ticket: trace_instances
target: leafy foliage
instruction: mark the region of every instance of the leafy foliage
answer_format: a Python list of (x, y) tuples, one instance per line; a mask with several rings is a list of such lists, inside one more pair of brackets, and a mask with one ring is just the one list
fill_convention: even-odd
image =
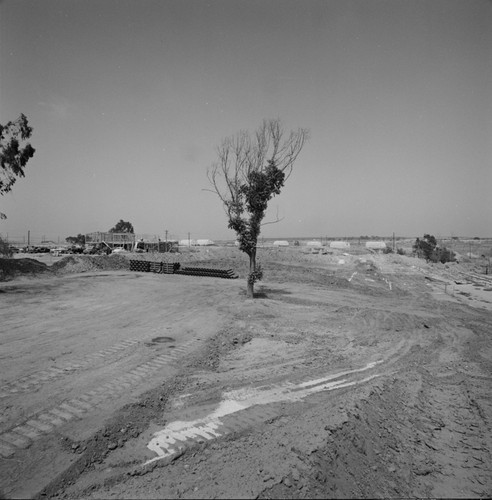
[(273, 160), (269, 160), (268, 166), (262, 171), (252, 171), (247, 174), (246, 181), (238, 186), (237, 197), (234, 201), (226, 202), (230, 213), (228, 227), (236, 232), (238, 239), (240, 250), (248, 254), (256, 247), (261, 228), (261, 223), (265, 216), (269, 201), (277, 194), (280, 194), (280, 191), (284, 184), (285, 177), (285, 173), (276, 167)]
[(65, 239), (66, 242), (73, 245), (84, 245), (85, 243), (85, 235), (79, 233), (77, 236), (70, 236), (66, 238)]
[(455, 253), (445, 247), (439, 247), (436, 238), (432, 235), (428, 234), (424, 234), (423, 239), (417, 238), (413, 246), (413, 250), (419, 258), (425, 258), (427, 262), (431, 261), (444, 263), (449, 262), (455, 262)]
[(33, 157), (35, 150), (30, 143), (26, 142), (31, 136), (33, 128), (29, 126), (27, 117), (22, 113), (16, 121), (10, 121), (5, 125), (0, 125), (0, 194), (3, 195), (11, 190), (18, 177), (25, 177), (24, 170), (29, 159)]
[(431, 260), (434, 251), (437, 245), (437, 242), (434, 236), (425, 233), (423, 239), (417, 238), (412, 248), (419, 258), (424, 258), (428, 261)]
[(111, 230), (110, 228), (109, 232), (114, 233), (134, 233), (134, 229), (132, 224), (129, 222), (123, 221), (121, 218)]
[(8, 242), (4, 240), (0, 237), (0, 255), (2, 255), (5, 257), (11, 257), (12, 255), (12, 251)]
[(260, 264), (258, 263), (253, 271), (248, 274), (247, 280), (250, 285), (254, 285), (257, 281), (261, 281), (263, 277), (263, 270)]

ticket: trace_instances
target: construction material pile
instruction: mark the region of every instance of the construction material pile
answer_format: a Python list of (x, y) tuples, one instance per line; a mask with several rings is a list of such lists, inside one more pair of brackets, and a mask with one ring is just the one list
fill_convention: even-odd
[(145, 272), (149, 272), (150, 270), (150, 266), (151, 262), (143, 260), (130, 260), (130, 271)]
[(227, 279), (235, 279), (239, 276), (231, 269), (224, 269), (204, 268), (182, 267), (175, 271), (175, 274), (189, 275), (194, 276), (205, 276), (222, 278)]
[(160, 262), (141, 260), (130, 260), (130, 271), (147, 272), (152, 272), (160, 274), (173, 274), (180, 267), (179, 263)]
[(175, 274), (195, 276), (202, 276), (215, 277), (227, 279), (235, 279), (239, 276), (231, 269), (221, 269), (197, 267), (181, 267), (181, 264), (176, 262), (172, 263), (168, 262), (154, 262), (143, 260), (130, 260), (130, 271), (145, 272), (152, 272), (162, 274)]

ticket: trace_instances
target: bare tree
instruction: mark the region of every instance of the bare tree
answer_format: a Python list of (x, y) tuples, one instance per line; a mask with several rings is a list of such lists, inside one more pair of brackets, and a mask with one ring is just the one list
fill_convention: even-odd
[(259, 128), (253, 134), (244, 131), (223, 140), (217, 150), (218, 160), (208, 169), (207, 176), (214, 190), (222, 202), (228, 219), (228, 227), (236, 232), (240, 250), (249, 255), (249, 272), (247, 286), (247, 297), (254, 298), (254, 283), (262, 278), (262, 268), (256, 264), (257, 243), (262, 223), (270, 200), (276, 195), (280, 194), (281, 189), (293, 170), (294, 164), (309, 135), (308, 129), (300, 128), (286, 135), (279, 119), (263, 120)]

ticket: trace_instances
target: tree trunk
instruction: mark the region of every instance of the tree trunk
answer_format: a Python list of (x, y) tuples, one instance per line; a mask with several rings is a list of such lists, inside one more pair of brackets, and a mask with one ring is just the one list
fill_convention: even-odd
[(250, 279), (251, 275), (256, 271), (256, 248), (255, 248), (248, 254), (250, 259), (249, 274), (247, 285), (247, 298), (254, 298), (254, 281)]

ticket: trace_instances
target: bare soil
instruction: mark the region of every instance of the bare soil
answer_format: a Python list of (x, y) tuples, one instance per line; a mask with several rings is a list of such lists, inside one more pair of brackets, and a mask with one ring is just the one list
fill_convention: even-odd
[[(42, 264), (17, 258), (0, 264), (3, 279), (0, 283), (0, 398), (3, 410), (0, 419), (0, 490), (6, 498), (351, 498), (442, 497), (483, 498), (492, 496), (492, 394), (492, 280), (472, 267), (462, 264), (429, 264), (407, 256), (370, 254), (352, 255), (336, 251), (314, 255), (301, 248), (265, 248), (258, 251), (266, 276), (257, 286), (255, 300), (245, 298), (246, 259), (236, 248), (211, 248), (166, 255), (71, 256)], [(129, 272), (129, 258), (168, 261), (234, 270), (241, 278), (234, 280), (205, 277)]]

